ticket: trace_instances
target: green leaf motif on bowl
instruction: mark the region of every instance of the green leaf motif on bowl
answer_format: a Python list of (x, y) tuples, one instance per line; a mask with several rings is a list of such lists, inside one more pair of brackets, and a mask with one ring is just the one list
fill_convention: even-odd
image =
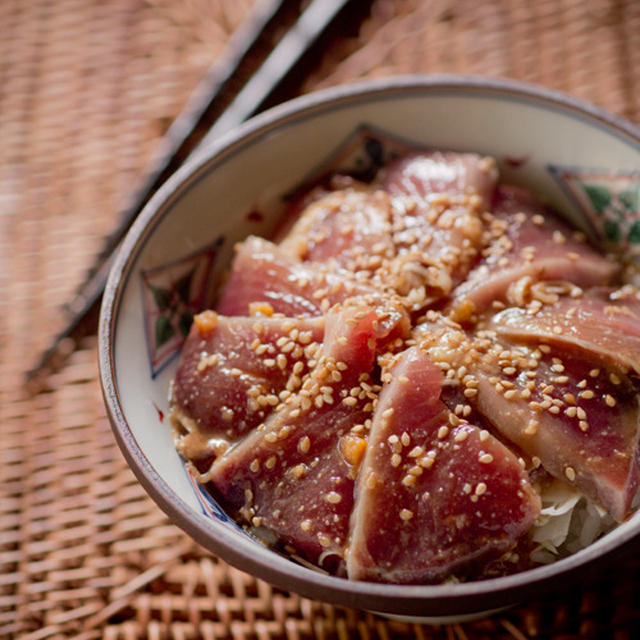
[(640, 171), (617, 171), (563, 167), (551, 165), (549, 169), (569, 198), (587, 220), (605, 250), (625, 251), (636, 263), (640, 261)]

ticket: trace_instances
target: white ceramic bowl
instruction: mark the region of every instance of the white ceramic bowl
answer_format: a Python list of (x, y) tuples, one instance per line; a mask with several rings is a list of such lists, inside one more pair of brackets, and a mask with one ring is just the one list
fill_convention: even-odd
[(640, 194), (640, 131), (624, 121), (583, 102), (548, 90), (511, 82), (459, 76), (420, 76), (399, 78), (331, 89), (297, 99), (263, 114), (230, 133), (176, 173), (149, 202), (128, 234), (110, 275), (100, 317), (100, 368), (105, 399), (115, 435), (129, 464), (151, 496), (174, 521), (202, 545), (243, 570), (302, 595), (352, 607), (423, 619), (461, 619), (513, 604), (562, 583), (633, 542), (640, 532), (640, 513), (585, 550), (557, 563), (507, 577), (463, 584), (432, 586), (403, 586), (355, 582), (316, 573), (262, 546), (235, 524), (191, 479), (173, 446), (167, 415), (167, 392), (190, 315), (206, 304), (229, 261), (234, 243), (249, 234), (268, 235), (283, 208), (283, 197), (318, 173), (332, 167), (368, 167), (379, 154), (408, 145), (479, 152), (497, 157), (504, 181), (525, 185), (543, 195), (574, 223), (593, 234), (607, 238), (622, 251), (634, 253), (640, 239), (640, 223), (630, 194)]

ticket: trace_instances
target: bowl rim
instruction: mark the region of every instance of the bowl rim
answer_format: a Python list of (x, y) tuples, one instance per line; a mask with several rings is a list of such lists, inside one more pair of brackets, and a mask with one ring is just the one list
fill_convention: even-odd
[(547, 565), (508, 576), (458, 584), (422, 585), (401, 585), (351, 581), (313, 571), (266, 549), (258, 554), (253, 543), (239, 544), (237, 535), (216, 521), (206, 519), (195, 512), (160, 476), (138, 444), (124, 414), (116, 381), (114, 348), (116, 335), (116, 320), (131, 268), (147, 238), (178, 197), (204, 172), (210, 171), (231, 154), (259, 139), (291, 118), (309, 117), (333, 105), (387, 96), (396, 97), (414, 92), (465, 92), (524, 100), (588, 120), (622, 138), (640, 151), (640, 130), (625, 119), (578, 98), (550, 89), (514, 80), (479, 76), (442, 74), (425, 75), (415, 74), (365, 81), (323, 89), (294, 99), (265, 111), (217, 140), (190, 159), (160, 187), (141, 212), (123, 241), (112, 265), (101, 305), (98, 334), (99, 370), (103, 397), (114, 435), (125, 458), (144, 488), (170, 519), (200, 544), (232, 565), (272, 584), (308, 597), (352, 607), (406, 615), (433, 613), (447, 615), (492, 609), (517, 602), (528, 593), (540, 593), (562, 577), (567, 577), (632, 542), (640, 531), (640, 520), (576, 554)]

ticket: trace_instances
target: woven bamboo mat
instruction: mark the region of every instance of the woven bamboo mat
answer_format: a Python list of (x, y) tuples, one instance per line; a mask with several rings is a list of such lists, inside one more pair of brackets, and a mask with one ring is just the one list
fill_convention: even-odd
[[(117, 224), (116, 213), (160, 139), (211, 62), (219, 56), (230, 35), (252, 8), (252, 0), (3, 0), (0, 9), (0, 638), (260, 638), (440, 638), (451, 640), (546, 638), (640, 638), (640, 561), (633, 559), (600, 575), (598, 582), (522, 605), (496, 617), (460, 625), (433, 627), (408, 625), (303, 599), (260, 582), (211, 556), (170, 523), (138, 485), (115, 444), (104, 413), (97, 379), (95, 334), (63, 346), (69, 355), (36, 395), (26, 392), (23, 375), (63, 322), (61, 307), (80, 283), (106, 235)], [(460, 72), (512, 77), (567, 91), (640, 123), (640, 3), (635, 0), (486, 0), (376, 0), (358, 35), (331, 49), (304, 86), (305, 90), (361, 78), (411, 72)]]

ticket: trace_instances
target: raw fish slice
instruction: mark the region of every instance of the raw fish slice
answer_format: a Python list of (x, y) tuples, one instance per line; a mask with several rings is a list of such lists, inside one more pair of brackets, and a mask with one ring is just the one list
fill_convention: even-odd
[(452, 575), (462, 576), (480, 563), (500, 556), (509, 551), (533, 523), (540, 510), (540, 502), (518, 460), (508, 449), (488, 433), (457, 419), (439, 399), (443, 375), (422, 350), (413, 347), (402, 353), (392, 372), (393, 380), (383, 387), (373, 421), (366, 454), (357, 480), (356, 503), (352, 518), (352, 534), (347, 557), (347, 572), (351, 579), (400, 583), (421, 583), (438, 582)]
[(276, 313), (281, 313), (288, 317), (323, 315), (331, 305), (358, 294), (374, 294), (371, 288), (354, 280), (353, 274), (340, 270), (324, 270), (317, 266), (305, 265), (284, 252), (276, 245), (261, 238), (251, 236), (238, 245), (230, 275), (215, 309), (221, 314), (231, 316), (249, 315), (251, 303), (265, 303)]
[(391, 208), (389, 196), (386, 192), (355, 183), (351, 188), (329, 192), (305, 208), (289, 233), (280, 245), (281, 249), (300, 260), (312, 262), (332, 262), (353, 272), (374, 271), (379, 267), (383, 256), (391, 257), (393, 253), (391, 238)]
[(594, 356), (575, 350), (552, 350), (549, 345), (514, 345), (498, 341), (492, 331), (479, 331), (472, 338), (449, 320), (438, 319), (436, 312), (430, 312), (431, 320), (414, 329), (414, 337), (445, 375), (449, 385), (457, 386), (469, 405), (482, 414), (502, 437), (515, 445), (535, 464), (539, 464), (552, 475), (576, 486), (588, 496), (603, 505), (618, 522), (626, 516), (640, 481), (639, 444), (640, 435), (638, 398), (633, 383), (620, 370), (594, 364)]
[(327, 316), (324, 344), (321, 351), (312, 356), (316, 363), (309, 376), (305, 378), (299, 391), (285, 400), (282, 407), (270, 415), (264, 426), (253, 432), (216, 462), (211, 469), (210, 478), (214, 492), (228, 508), (259, 529), (258, 534), (266, 538), (275, 538), (284, 546), (309, 561), (331, 571), (340, 571), (353, 502), (353, 482), (365, 442), (361, 437), (372, 414), (376, 393), (379, 389), (370, 378), (378, 343), (385, 340), (393, 329), (376, 310), (356, 306), (331, 310)]
[(468, 275), (466, 281), (453, 292), (453, 301), (449, 304), (454, 318), (464, 320), (477, 313), (481, 313), (495, 300), (505, 301), (509, 287), (524, 277), (534, 281), (566, 280), (580, 287), (606, 285), (619, 271), (619, 265), (596, 252), (588, 243), (580, 238), (548, 208), (543, 205), (529, 192), (512, 186), (500, 186), (497, 190), (493, 216), (488, 216), (488, 245), (483, 251), (483, 259)]
[(489, 326), (499, 334), (508, 338), (544, 341), (555, 344), (578, 347), (599, 357), (604, 357), (624, 368), (629, 368), (640, 374), (640, 301), (635, 290), (626, 287), (621, 291), (611, 293), (600, 290), (589, 292), (580, 298), (561, 297), (555, 303), (544, 305), (535, 313), (528, 313), (526, 309), (516, 307), (506, 309), (493, 317)]
[(417, 154), (402, 158), (390, 165), (385, 174), (384, 185), (391, 193), (394, 207), (393, 240), (397, 256), (381, 279), (402, 295), (416, 298), (415, 309), (427, 305), (449, 294), (453, 287), (461, 282), (475, 261), (483, 238), (482, 214), (491, 198), (497, 178), (497, 170), (492, 159), (469, 154), (435, 153)]
[[(479, 376), (478, 393), (473, 400), (477, 408), (501, 433), (552, 475), (574, 485), (591, 498), (605, 507), (616, 521), (622, 521), (628, 513), (640, 481), (639, 442), (639, 410), (637, 392), (628, 377), (615, 370), (595, 366), (593, 359), (579, 352), (558, 351), (535, 358), (541, 352), (518, 347), (511, 350), (517, 360), (537, 361), (537, 366), (503, 366), (499, 376)], [(527, 375), (527, 371), (535, 372), (535, 377)]]
[(185, 457), (206, 466), (215, 455), (259, 425), (280, 401), (278, 396), (287, 386), (292, 387), (295, 381), (307, 372), (305, 349), (322, 341), (324, 329), (324, 318), (304, 319), (254, 317), (226, 317), (210, 311), (197, 315), (182, 350), (172, 389), (172, 415), (179, 422), (177, 447)]
[(425, 153), (417, 153), (404, 156), (389, 165), (385, 170), (383, 182), (392, 195), (405, 195), (411, 197), (418, 203), (427, 203), (433, 199), (437, 199), (438, 194), (475, 195), (480, 196), (483, 209), (489, 209), (498, 177), (498, 171), (494, 158), (482, 157), (477, 154), (433, 151)]

